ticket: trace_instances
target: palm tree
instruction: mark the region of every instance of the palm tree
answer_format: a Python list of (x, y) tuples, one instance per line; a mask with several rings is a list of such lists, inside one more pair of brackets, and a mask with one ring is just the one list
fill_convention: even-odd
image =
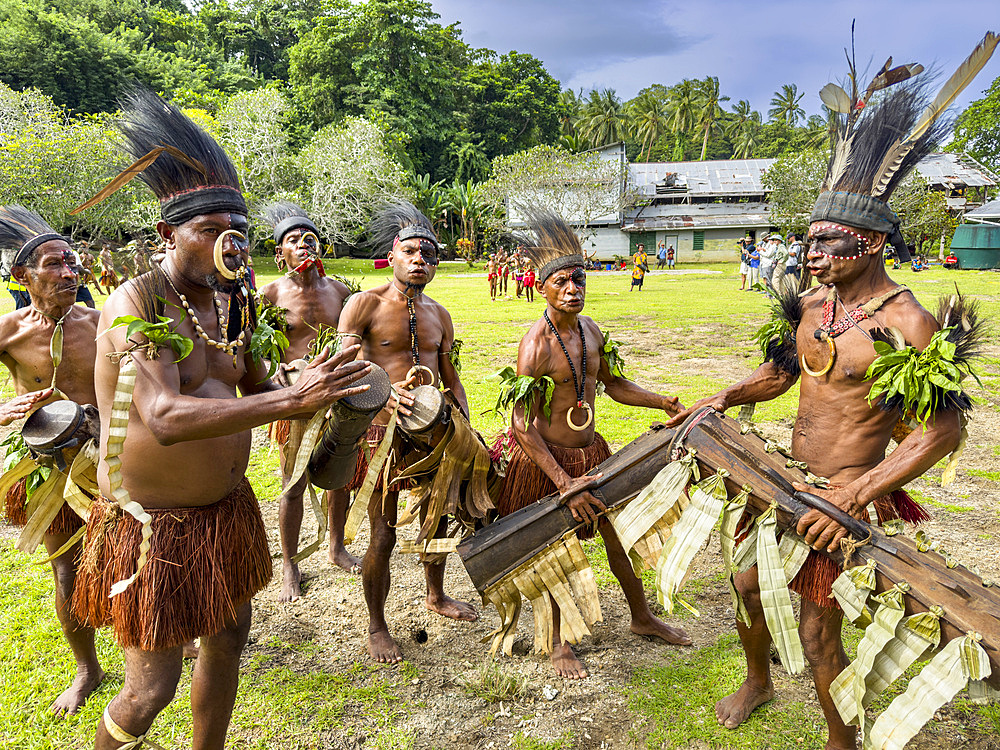
[(828, 144), (830, 131), (827, 119), (819, 115), (814, 115), (809, 117), (802, 131), (802, 135), (804, 143), (808, 148), (819, 148)]
[(627, 124), (626, 114), (621, 100), (613, 89), (604, 89), (599, 91), (595, 89), (590, 92), (586, 101), (582, 108), (579, 128), (583, 137), (596, 147), (623, 140)]
[(588, 145), (578, 132), (572, 132), (572, 133), (560, 135), (557, 142), (559, 146), (572, 153), (578, 153), (587, 149)]
[(748, 100), (741, 100), (733, 107), (731, 118), (726, 127), (726, 133), (733, 143), (734, 150), (733, 155), (737, 158), (751, 158), (754, 150), (760, 143), (761, 114), (753, 109)]
[(662, 97), (656, 95), (650, 92), (646, 92), (632, 101), (629, 107), (631, 118), (631, 130), (635, 137), (641, 141), (643, 147), (640, 152), (640, 161), (645, 161), (654, 143), (668, 131), (670, 114)]
[(712, 76), (706, 78), (702, 84), (697, 106), (698, 127), (703, 133), (703, 141), (700, 159), (704, 161), (711, 132), (719, 129), (719, 122), (724, 113), (719, 104), (730, 100), (729, 96), (720, 96), (718, 77)]
[(577, 134), (577, 123), (580, 117), (581, 106), (582, 102), (582, 89), (578, 93), (569, 88), (560, 92), (558, 98), (560, 129), (561, 134), (565, 136), (573, 136)]
[(800, 119), (805, 117), (805, 112), (799, 104), (805, 93), (799, 93), (796, 84), (784, 84), (780, 92), (776, 92), (769, 103), (773, 106), (768, 112), (769, 118), (773, 120), (781, 120), (790, 126), (794, 127)]
[(758, 112), (753, 112), (752, 117), (737, 134), (733, 144), (735, 158), (752, 158), (756, 149), (761, 145), (762, 139), (762, 129), (760, 116)]
[(675, 133), (683, 133), (689, 131), (694, 123), (694, 114), (697, 102), (698, 94), (696, 87), (697, 82), (689, 79), (685, 79), (671, 88), (671, 97), (669, 101), (669, 118), (671, 130)]

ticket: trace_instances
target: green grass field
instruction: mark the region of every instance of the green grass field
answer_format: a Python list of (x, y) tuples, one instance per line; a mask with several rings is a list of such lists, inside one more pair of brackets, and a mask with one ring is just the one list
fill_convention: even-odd
[[(627, 274), (590, 273), (586, 313), (623, 342), (628, 374), (647, 388), (677, 394), (687, 404), (726, 385), (712, 363), (741, 364), (748, 372), (758, 360), (751, 337), (767, 314), (767, 301), (756, 293), (741, 293), (734, 266), (693, 266), (694, 274), (650, 274), (642, 292), (630, 292)], [(236, 748), (327, 748), (338, 732), (364, 731), (370, 739), (365, 747), (413, 748), (414, 738), (395, 727), (396, 719), (416, 709), (399, 695), (399, 687), (410, 679), (407, 669), (380, 669), (357, 663), (333, 663), (321, 668), (299, 669), (280, 656), (304, 648), (276, 642), (246, 658), (228, 746)], [(48, 706), (68, 680), (73, 665), (52, 611), (49, 567), (31, 564), (42, 559), (17, 553), (8, 539), (0, 549), (0, 746), (30, 750), (88, 747), (104, 704), (121, 686), (122, 657), (107, 633), (98, 635), (100, 658), (110, 676), (97, 697), (76, 716), (57, 722), (49, 717)], [(816, 708), (792, 703), (759, 712), (738, 736), (719, 729), (710, 715), (712, 702), (739, 683), (744, 665), (734, 636), (725, 636), (713, 645), (648, 664), (636, 664), (627, 691), (630, 711), (646, 720), (647, 729), (634, 741), (656, 748), (696, 742), (712, 747), (775, 748), (775, 736), (790, 738), (790, 747), (819, 747), (825, 733)], [(498, 390), (492, 373), (514, 362), (518, 341), (543, 310), (542, 299), (490, 301), (485, 275), (462, 264), (445, 264), (426, 292), (449, 308), (462, 341), (463, 377), (477, 429), (491, 437), (505, 427), (502, 418), (490, 413)], [(936, 309), (936, 296), (951, 293), (956, 280), (964, 293), (978, 298), (988, 319), (1000, 317), (1000, 277), (990, 273), (934, 270), (917, 275), (905, 270), (897, 275), (926, 306)], [(662, 414), (615, 404), (603, 396), (597, 402), (597, 428), (617, 447), (634, 438)], [(189, 664), (175, 701), (155, 722), (155, 740), (172, 749), (190, 742)], [(273, 499), (278, 491), (275, 453), (259, 450), (251, 457), (250, 477), (261, 500)], [(385, 281), (389, 273), (373, 270), (369, 261), (328, 261), (328, 269), (360, 280), (365, 289)], [(785, 423), (794, 416), (797, 389), (758, 410), (760, 420)], [(970, 726), (981, 725), (983, 732), (1000, 732), (1000, 714), (994, 709), (968, 706)], [(586, 545), (601, 586), (614, 586), (599, 540)], [(573, 747), (571, 738), (544, 744), (518, 732), (510, 746), (526, 748)], [(272, 265), (256, 260), (259, 285), (278, 275)], [(1000, 376), (992, 374), (983, 378), (987, 389), (996, 390)], [(0, 313), (12, 308), (9, 298), (0, 303)], [(959, 514), (965, 507), (948, 507)]]

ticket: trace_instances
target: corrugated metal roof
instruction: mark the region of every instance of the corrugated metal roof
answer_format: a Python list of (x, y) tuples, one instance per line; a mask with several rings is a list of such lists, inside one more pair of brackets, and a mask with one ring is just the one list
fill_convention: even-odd
[(656, 197), (658, 184), (664, 188), (672, 175), (675, 189), (662, 194), (686, 194), (695, 196), (764, 194), (765, 189), (761, 180), (762, 174), (777, 160), (773, 159), (747, 159), (743, 160), (721, 160), (689, 162), (637, 163), (628, 165), (633, 183), (645, 197)]
[(624, 231), (645, 231), (654, 229), (770, 226), (769, 209), (765, 203), (753, 203), (715, 203), (652, 205), (631, 213), (626, 217)]
[[(754, 195), (768, 192), (761, 179), (764, 172), (775, 163), (777, 159), (741, 159), (691, 162), (633, 163), (628, 165), (632, 182), (643, 197), (649, 199), (657, 197), (684, 196), (700, 197)], [(931, 184), (949, 187), (972, 187), (993, 186), (997, 184), (997, 177), (967, 156), (949, 153), (937, 153), (925, 157), (917, 166), (917, 172)]]
[(988, 202), (982, 206), (966, 213), (965, 217), (984, 218), (1000, 218), (1000, 199)]
[(996, 185), (996, 177), (987, 170), (973, 160), (960, 154), (948, 153), (935, 153), (927, 156), (918, 163), (916, 168), (920, 175), (930, 183), (950, 187), (959, 187), (964, 186), (973, 187), (992, 186)]

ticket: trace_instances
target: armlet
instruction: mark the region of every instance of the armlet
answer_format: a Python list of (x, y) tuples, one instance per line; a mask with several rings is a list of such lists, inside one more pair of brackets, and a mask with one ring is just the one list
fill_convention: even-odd
[(795, 377), (800, 376), (800, 367), (796, 350), (796, 333), (802, 317), (802, 309), (801, 300), (794, 291), (782, 291), (771, 307), (771, 318), (755, 333), (755, 339), (764, 356), (764, 361), (774, 363), (778, 368)]
[(624, 360), (620, 352), (621, 343), (611, 339), (609, 333), (604, 333), (604, 338), (600, 354), (600, 357), (606, 362), (613, 377), (625, 377), (624, 366)]
[(957, 345), (949, 339), (952, 327), (935, 332), (926, 348), (921, 351), (911, 346), (896, 347), (886, 341), (876, 340), (873, 345), (878, 355), (866, 373), (866, 380), (874, 381), (867, 397), (869, 404), (878, 401), (881, 408), (887, 410), (899, 409), (903, 414), (911, 414), (920, 425), (925, 426), (930, 416), (939, 411), (950, 410), (968, 411), (972, 403), (961, 387), (961, 382), (968, 374), (980, 382), (968, 360), (957, 356)]
[(501, 380), (499, 395), (493, 411), (497, 413), (503, 413), (517, 404), (524, 410), (526, 424), (532, 420), (532, 411), (537, 400), (545, 417), (551, 421), (551, 402), (555, 387), (555, 381), (547, 375), (537, 379), (528, 375), (518, 377), (514, 369), (509, 365), (494, 375)]

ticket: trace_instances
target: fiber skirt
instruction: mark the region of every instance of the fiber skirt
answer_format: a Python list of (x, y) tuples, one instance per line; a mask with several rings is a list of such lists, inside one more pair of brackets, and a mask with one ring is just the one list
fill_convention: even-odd
[(111, 585), (134, 574), (139, 554), (141, 523), (101, 496), (91, 508), (85, 544), (74, 589), (72, 607), (77, 619), (93, 627), (111, 626), (121, 647), (155, 650), (177, 647), (197, 637), (214, 635), (235, 621), (238, 608), (266, 586), (272, 575), (271, 557), (257, 501), (249, 482), (244, 478), (228, 496), (210, 506), (194, 508), (146, 509), (152, 519), (151, 545), (147, 563), (135, 581), (123, 592), (110, 599)]
[[(5, 500), (5, 516), (8, 523), (16, 527), (23, 527), (27, 522), (26, 508), (27, 504), (26, 479), (21, 479), (8, 491)], [(68, 504), (64, 503), (48, 528), (45, 534), (56, 535), (73, 534), (85, 523), (71, 508)]]
[[(531, 504), (557, 491), (555, 485), (521, 448), (516, 442), (511, 441), (510, 456), (505, 475), (496, 504), (500, 517), (506, 516)], [(583, 475), (610, 457), (611, 452), (604, 438), (595, 432), (594, 441), (584, 448), (569, 448), (549, 443), (545, 443), (553, 457), (569, 476), (575, 478)], [(578, 534), (581, 538), (592, 538), (593, 530), (582, 529)]]

